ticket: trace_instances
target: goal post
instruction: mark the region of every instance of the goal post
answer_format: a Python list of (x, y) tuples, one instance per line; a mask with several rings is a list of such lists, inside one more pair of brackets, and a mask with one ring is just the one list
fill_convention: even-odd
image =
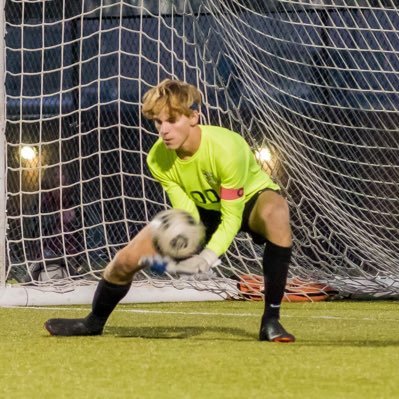
[[(285, 0), (251, 1), (143, 0), (15, 1), (3, 2), (2, 27), (3, 83), (0, 95), (7, 107), (0, 111), (0, 126), (5, 148), (0, 157), (5, 195), (0, 200), (0, 212), (6, 216), (0, 224), (1, 256), (4, 260), (0, 272), (0, 305), (88, 303), (105, 264), (157, 213), (168, 206), (167, 198), (146, 167), (145, 157), (157, 137), (154, 128), (140, 113), (142, 94), (165, 78), (183, 79), (197, 86), (203, 95), (202, 123), (222, 125), (240, 133), (248, 141), (259, 161), (280, 185), (290, 204), (294, 242), (294, 252), (286, 298), (302, 295), (305, 299), (318, 298), (312, 290), (325, 297), (332, 291), (344, 296), (392, 297), (399, 295), (398, 244), (398, 174), (399, 34), (399, 8), (395, 1), (360, 0), (353, 5), (341, 0)], [(127, 301), (208, 300), (232, 298), (259, 299), (262, 295), (262, 247), (252, 242), (246, 234), (239, 234), (222, 260), (222, 264), (208, 275), (180, 278), (141, 272), (137, 275)]]
[[(6, 136), (5, 132), (6, 124), (6, 100), (4, 80), (5, 74), (5, 56), (4, 58), (5, 50), (5, 16), (4, 12), (0, 12), (0, 53), (2, 56), (0, 62), (0, 76), (2, 77), (0, 87), (0, 215), (3, 215), (0, 219), (0, 289), (6, 285), (6, 252), (5, 248), (6, 244), (6, 201), (7, 197), (6, 184), (6, 160), (5, 156), (6, 152)], [(5, 2), (4, 0), (0, 0), (0, 10), (4, 10)]]

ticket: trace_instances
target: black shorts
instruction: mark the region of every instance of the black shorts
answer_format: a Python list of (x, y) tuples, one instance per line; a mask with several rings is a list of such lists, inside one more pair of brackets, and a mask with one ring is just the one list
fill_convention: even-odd
[[(252, 231), (249, 226), (249, 217), (254, 206), (260, 194), (267, 190), (271, 190), (276, 192), (280, 194), (280, 191), (273, 190), (269, 188), (266, 188), (259, 191), (250, 198), (245, 205), (242, 217), (242, 221), (241, 226), (239, 231), (241, 231), (249, 233), (253, 241), (257, 244), (262, 244), (266, 242), (266, 238)], [(212, 210), (207, 210), (203, 208), (198, 207), (200, 218), (206, 229), (206, 242), (208, 242), (218, 227), (221, 221), (221, 212)]]

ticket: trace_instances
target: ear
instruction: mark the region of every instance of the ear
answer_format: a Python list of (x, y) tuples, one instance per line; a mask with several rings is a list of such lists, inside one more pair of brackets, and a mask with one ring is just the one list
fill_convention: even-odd
[(199, 112), (197, 110), (193, 110), (191, 115), (189, 119), (190, 119), (190, 125), (193, 127), (197, 125), (198, 125), (199, 121)]

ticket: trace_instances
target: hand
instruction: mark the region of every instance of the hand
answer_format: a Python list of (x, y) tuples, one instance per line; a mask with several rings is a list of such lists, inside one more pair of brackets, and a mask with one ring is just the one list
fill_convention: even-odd
[(218, 265), (220, 261), (218, 257), (212, 250), (208, 249), (204, 249), (201, 253), (193, 256), (177, 263), (169, 263), (165, 270), (171, 273), (188, 274), (207, 273), (211, 267)]

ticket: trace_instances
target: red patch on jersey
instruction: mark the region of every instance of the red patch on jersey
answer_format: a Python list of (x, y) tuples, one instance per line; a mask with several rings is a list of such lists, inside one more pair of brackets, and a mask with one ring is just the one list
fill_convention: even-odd
[(244, 188), (234, 189), (225, 188), (221, 187), (221, 191), (220, 195), (221, 199), (226, 200), (234, 200), (239, 198), (243, 196), (244, 194)]

